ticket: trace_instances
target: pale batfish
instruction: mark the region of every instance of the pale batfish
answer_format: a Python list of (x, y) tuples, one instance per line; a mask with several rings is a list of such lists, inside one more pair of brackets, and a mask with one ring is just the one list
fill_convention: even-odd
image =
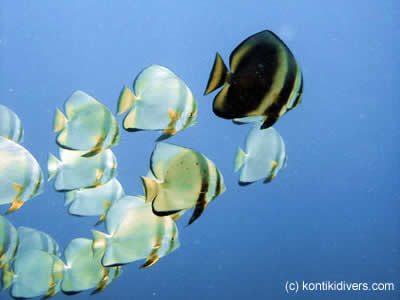
[(120, 267), (108, 268), (104, 267), (101, 263), (103, 253), (97, 251), (93, 251), (93, 241), (85, 238), (78, 238), (71, 241), (66, 248), (64, 252), (66, 262), (63, 281), (61, 287), (62, 291), (68, 293), (72, 293), (94, 288), (95, 288), (95, 292), (100, 292), (110, 283), (120, 275), (121, 273)]
[(170, 253), (179, 247), (178, 228), (170, 216), (160, 217), (153, 214), (151, 204), (146, 204), (143, 198), (132, 196), (126, 196), (120, 199), (112, 205), (107, 214), (105, 220), (105, 225), (108, 233), (104, 233), (97, 231), (93, 231), (95, 251), (104, 251), (104, 255), (102, 261), (103, 266), (116, 266), (129, 263), (137, 260), (146, 259), (141, 268), (149, 267), (155, 263), (162, 257)]
[(163, 130), (163, 134), (160, 139), (167, 138), (184, 129), (197, 123), (197, 103), (190, 90), (184, 82), (170, 70), (162, 66), (156, 65), (152, 65), (140, 72), (134, 82), (134, 92), (125, 86), (121, 93), (118, 105), (118, 114), (121, 114), (131, 109), (124, 119), (123, 124), (124, 129), (129, 131), (144, 130)]
[(12, 212), (20, 208), (25, 202), (42, 193), (43, 189), (43, 176), (41, 168), (36, 160), (29, 151), (20, 145), (4, 137), (0, 137), (0, 204), (4, 204), (11, 203), (11, 206), (7, 212), (8, 213)]
[(56, 256), (61, 256), (60, 248), (57, 242), (51, 237), (47, 233), (31, 228), (22, 226), (17, 229), (18, 237), (18, 243), (17, 250), (15, 256), (17, 256), (27, 251), (34, 249), (40, 250)]
[(64, 104), (66, 116), (57, 108), (54, 123), (54, 132), (61, 131), (57, 138), (57, 144), (63, 148), (73, 150), (80, 150), (85, 151), (82, 155), (86, 157), (92, 156), (113, 146), (119, 144), (120, 136), (120, 132), (118, 124), (112, 113), (101, 103), (89, 95), (81, 91), (75, 91), (69, 99)]
[(286, 166), (287, 156), (284, 141), (276, 130), (272, 127), (265, 129), (260, 129), (260, 123), (255, 123), (247, 136), (245, 150), (243, 151), (239, 146), (235, 160), (235, 172), (242, 168), (240, 175), (240, 179), (239, 183), (242, 185), (246, 185), (261, 179), (265, 179), (265, 183), (269, 182), (277, 175), (280, 170)]
[(226, 190), (222, 175), (213, 162), (200, 153), (188, 148), (178, 146), (166, 143), (157, 143), (151, 156), (150, 163), (150, 170), (153, 176), (149, 177), (142, 177), (147, 203), (152, 203), (152, 208), (154, 213), (159, 216), (172, 215), (190, 208), (195, 207), (193, 214), (188, 224), (191, 224), (202, 214), (209, 202), (210, 202)]
[(205, 93), (206, 95), (223, 86), (223, 89), (214, 97), (213, 110), (218, 117), (228, 119), (238, 119), (248, 117), (263, 117), (262, 128), (267, 128), (273, 125), (283, 114), (299, 105), (303, 91), (303, 79), (301, 71), (292, 53), (280, 38), (270, 31), (266, 30), (249, 37), (234, 49), (230, 56), (230, 66), (231, 72), (229, 72), (220, 55), (217, 52)]
[(0, 136), (7, 138), (17, 143), (21, 143), (23, 140), (23, 128), (21, 122), (19, 118), (12, 110), (5, 106), (0, 104)]
[(17, 256), (13, 261), (12, 266), (12, 282), (11, 295), (16, 298), (30, 298), (40, 296), (50, 297), (55, 295), (60, 289), (61, 282), (63, 278), (64, 268), (64, 263), (56, 256), (40, 250), (32, 249), (33, 250), (26, 251)]
[(106, 183), (112, 179), (117, 175), (117, 161), (114, 155), (110, 149), (101, 152), (94, 156), (88, 157), (82, 157), (82, 151), (76, 151), (60, 148), (59, 151), (60, 160), (51, 154), (49, 154), (48, 161), (48, 167), (49, 181), (56, 175), (55, 186), (56, 191), (65, 191), (99, 186)]
[(55, 256), (59, 257), (61, 254), (59, 246), (55, 240), (45, 233), (32, 228), (26, 227), (19, 227), (17, 231), (17, 246), (15, 250), (13, 255), (13, 259), (10, 267), (10, 263), (6, 264), (3, 271), (3, 289), (7, 289), (13, 282), (14, 278), (14, 272), (12, 268), (13, 262), (23, 255), (27, 252), (34, 250), (42, 251)]
[(121, 185), (117, 179), (113, 178), (108, 182), (102, 185), (92, 188), (82, 189), (70, 191), (65, 193), (65, 205), (69, 205), (69, 213), (73, 215), (82, 216), (101, 216), (99, 222), (103, 221), (108, 210), (112, 203), (123, 197), (125, 194), (123, 189)]

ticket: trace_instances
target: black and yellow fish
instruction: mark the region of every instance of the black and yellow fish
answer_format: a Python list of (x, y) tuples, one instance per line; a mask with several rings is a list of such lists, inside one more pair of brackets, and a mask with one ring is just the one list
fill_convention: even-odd
[(301, 71), (292, 53), (280, 38), (270, 31), (266, 30), (251, 36), (234, 49), (230, 56), (230, 73), (217, 52), (205, 93), (206, 95), (219, 88), (224, 86), (214, 99), (213, 108), (214, 113), (221, 118), (230, 119), (240, 122), (242, 117), (249, 122), (253, 117), (255, 121), (263, 117), (262, 129), (272, 126), (284, 113), (300, 105), (303, 88), (303, 79)]

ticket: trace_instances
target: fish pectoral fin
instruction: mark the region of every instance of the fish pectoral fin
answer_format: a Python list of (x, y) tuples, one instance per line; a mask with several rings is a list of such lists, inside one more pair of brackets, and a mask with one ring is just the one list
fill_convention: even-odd
[(228, 83), (230, 75), (230, 74), (226, 66), (218, 52), (217, 51), (213, 66), (212, 68), (204, 95), (206, 95), (210, 93), (224, 85)]
[(160, 258), (157, 254), (158, 250), (158, 248), (155, 249), (154, 248), (144, 263), (140, 268), (141, 269), (147, 268), (155, 264)]

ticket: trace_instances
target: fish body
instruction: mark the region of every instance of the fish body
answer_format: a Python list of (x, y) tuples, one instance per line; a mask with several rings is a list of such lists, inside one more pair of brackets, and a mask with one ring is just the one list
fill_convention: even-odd
[(22, 143), (23, 139), (23, 132), (24, 134), (23, 128), (21, 122), (19, 118), (12, 110), (5, 106), (0, 104), (0, 136), (7, 138), (17, 143)]
[(114, 202), (121, 198), (125, 195), (124, 191), (121, 185), (117, 179), (113, 178), (108, 182), (102, 185), (93, 188), (81, 189), (77, 190), (69, 191), (65, 193), (65, 205), (69, 205), (69, 213), (73, 215), (84, 216), (101, 216), (101, 220), (103, 220), (107, 211), (112, 204)]
[(137, 260), (146, 259), (142, 267), (148, 267), (152, 265), (162, 257), (177, 249), (180, 246), (177, 227), (174, 221), (169, 217), (160, 217), (153, 214), (151, 204), (145, 203), (144, 199), (134, 196), (125, 196), (113, 204), (106, 215), (105, 223), (108, 234), (97, 231), (93, 231), (95, 251), (104, 251), (104, 255), (102, 261), (103, 266), (116, 266), (132, 262)]
[(193, 214), (189, 222), (189, 225), (202, 214), (209, 202), (210, 202), (226, 190), (222, 175), (213, 162), (200, 153), (188, 148), (178, 146), (166, 143), (157, 143), (151, 156), (150, 163), (150, 170), (153, 176), (149, 177), (142, 177), (144, 187), (146, 195), (146, 202), (152, 203), (152, 208), (154, 213), (159, 216), (172, 215), (191, 208), (195, 207)]
[(243, 186), (264, 178), (266, 183), (271, 181), (276, 176), (280, 170), (286, 166), (287, 156), (284, 141), (277, 131), (272, 127), (265, 129), (260, 129), (260, 123), (255, 123), (253, 127), (250, 131), (246, 139), (246, 144), (244, 152), (239, 146), (235, 160), (235, 172), (242, 168), (239, 183)]
[(206, 95), (223, 86), (223, 89), (214, 97), (213, 110), (218, 117), (228, 119), (239, 119), (249, 117), (264, 117), (262, 128), (267, 128), (273, 125), (283, 114), (299, 105), (303, 91), (303, 77), (299, 66), (290, 50), (279, 37), (269, 30), (265, 30), (249, 37), (236, 47), (230, 56), (230, 66), (231, 72), (229, 72), (220, 55), (217, 53), (205, 92)]
[(117, 175), (117, 161), (114, 155), (110, 149), (101, 152), (94, 156), (88, 157), (82, 157), (83, 151), (76, 151), (60, 148), (59, 151), (60, 160), (51, 154), (49, 154), (48, 165), (49, 181), (56, 175), (55, 186), (56, 191), (67, 191), (84, 188), (96, 187), (106, 183), (112, 179)]
[(85, 238), (78, 238), (71, 241), (65, 249), (64, 253), (66, 261), (64, 274), (64, 278), (61, 285), (62, 291), (68, 293), (77, 292), (93, 288), (96, 288), (95, 292), (98, 292), (102, 290), (120, 274), (115, 272), (117, 268), (106, 268), (101, 263), (103, 253), (97, 251), (93, 251), (93, 241)]
[(123, 123), (123, 128), (129, 131), (142, 130), (163, 130), (163, 135), (159, 138), (166, 138), (197, 123), (197, 104), (195, 99), (187, 85), (177, 76), (172, 71), (162, 66), (156, 65), (152, 65), (140, 72), (133, 83), (134, 92), (125, 86), (121, 94), (118, 105), (118, 114), (121, 114), (131, 109), (125, 117)]
[(57, 144), (61, 147), (66, 149), (86, 151), (82, 155), (88, 157), (93, 156), (115, 145), (118, 145), (120, 140), (120, 132), (118, 124), (112, 113), (101, 103), (91, 96), (81, 91), (75, 91), (69, 99), (65, 103), (66, 117), (61, 111), (57, 109), (54, 121), (54, 132), (60, 131), (57, 137)]
[(4, 137), (0, 137), (0, 204), (4, 204), (11, 203), (11, 207), (7, 212), (12, 212), (20, 208), (25, 202), (42, 193), (43, 191), (43, 173), (38, 163), (29, 151), (20, 145)]

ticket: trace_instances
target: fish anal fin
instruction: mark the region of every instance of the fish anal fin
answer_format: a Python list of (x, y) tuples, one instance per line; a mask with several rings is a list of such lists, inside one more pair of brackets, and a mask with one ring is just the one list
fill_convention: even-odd
[(13, 183), (13, 187), (17, 194), (13, 200), (11, 206), (7, 211), (6, 214), (8, 214), (17, 210), (24, 204), (24, 201), (20, 199), (20, 195), (23, 193), (24, 189), (24, 188), (21, 184)]
[(155, 264), (160, 258), (157, 254), (159, 247), (157, 248), (152, 250), (152, 251), (144, 263), (140, 268), (141, 269), (147, 268)]
[(270, 115), (271, 116), (266, 116), (264, 120), (264, 122), (261, 126), (260, 128), (262, 129), (266, 129), (274, 125), (278, 119), (279, 117), (280, 116), (276, 116)]
[[(199, 199), (196, 204), (195, 208), (191, 217), (187, 225), (187, 226), (191, 225), (194, 221), (200, 217), (206, 208), (208, 203), (204, 200), (206, 199)], [(203, 198), (205, 194), (201, 194), (202, 198)]]
[(99, 136), (95, 137), (96, 145), (86, 153), (80, 156), (86, 158), (94, 156), (100, 153), (103, 149), (102, 144), (103, 146), (104, 137), (102, 136)]
[(230, 75), (230, 74), (226, 66), (218, 52), (217, 51), (213, 66), (212, 68), (204, 95), (206, 95), (210, 93), (224, 85), (228, 83)]

